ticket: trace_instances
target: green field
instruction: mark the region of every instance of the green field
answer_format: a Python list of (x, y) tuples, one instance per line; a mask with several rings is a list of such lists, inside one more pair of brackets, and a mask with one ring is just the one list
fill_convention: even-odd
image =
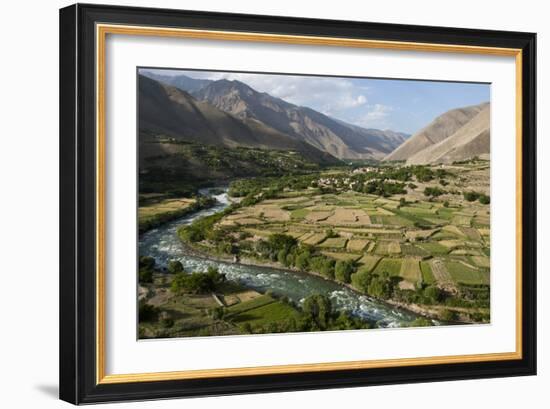
[(422, 278), (425, 283), (429, 285), (434, 284), (436, 281), (433, 275), (433, 273), (431, 267), (429, 263), (421, 260), (420, 265), (422, 273)]
[(405, 258), (403, 260), (399, 274), (403, 279), (408, 281), (414, 284), (422, 282), (422, 273), (420, 267), (420, 260), (413, 258)]
[(431, 242), (421, 243), (417, 246), (424, 250), (428, 253), (434, 255), (441, 255), (446, 254), (449, 252), (449, 248), (446, 247), (442, 245), (435, 241)]
[(445, 265), (448, 271), (451, 275), (454, 280), (458, 283), (471, 284), (489, 284), (489, 275), (486, 271), (478, 270), (473, 269), (459, 262), (455, 261), (447, 261)]
[(372, 271), (379, 261), (380, 261), (380, 257), (375, 256), (365, 255), (358, 260), (358, 263), (361, 265), (358, 270), (361, 271), (368, 271), (368, 272)]
[(236, 324), (241, 325), (248, 323), (253, 326), (264, 325), (268, 325), (272, 323), (278, 323), (283, 320), (286, 320), (290, 318), (299, 318), (299, 313), (291, 306), (282, 302), (273, 300), (272, 302), (258, 306), (253, 308), (249, 308), (237, 314), (231, 314), (228, 318), (230, 321)]
[(373, 273), (380, 274), (386, 272), (390, 275), (394, 276), (398, 276), (400, 274), (402, 262), (402, 259), (397, 259), (383, 258), (377, 265)]

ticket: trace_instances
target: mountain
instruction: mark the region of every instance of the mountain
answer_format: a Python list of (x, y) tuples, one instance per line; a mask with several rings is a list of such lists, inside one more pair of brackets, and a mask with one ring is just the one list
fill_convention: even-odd
[(150, 134), (159, 134), (173, 138), (178, 141), (191, 142), (232, 147), (250, 147), (266, 149), (274, 149), (300, 152), (304, 158), (319, 163), (325, 163), (329, 164), (339, 162), (334, 157), (304, 142), (293, 138), (276, 130), (253, 118), (238, 118), (219, 109), (204, 101), (199, 101), (188, 93), (178, 88), (154, 80), (140, 74), (139, 79), (139, 118), (140, 142), (145, 142)]
[(440, 142), (428, 147), (417, 153), (407, 159), (407, 164), (444, 163), (451, 163), (455, 161), (461, 161), (477, 156), (488, 155), (490, 151), (490, 104), (485, 104), (482, 110), (469, 121), (450, 136)]
[(212, 82), (211, 80), (203, 79), (195, 79), (182, 74), (173, 76), (169, 75), (165, 75), (159, 74), (149, 71), (145, 71), (141, 70), (140, 74), (149, 78), (180, 89), (181, 90), (191, 93), (198, 91), (206, 86)]
[(224, 79), (212, 82), (199, 90), (191, 93), (199, 100), (206, 101), (221, 110), (231, 114), (240, 119), (253, 119), (261, 122), (272, 128), (297, 140), (306, 142), (311, 145), (336, 157), (343, 159), (366, 159), (371, 158), (380, 159), (392, 151), (404, 141), (407, 135), (389, 131), (374, 130), (361, 128), (329, 117), (310, 108), (297, 106), (265, 93), (258, 92), (246, 84), (235, 80), (231, 81)]
[[(432, 122), (415, 134), (383, 159), (387, 161), (394, 160), (407, 160), (407, 163), (421, 163), (431, 163), (439, 160), (443, 161), (444, 154), (443, 149), (452, 150), (455, 143), (457, 148), (461, 145), (463, 139), (465, 141), (472, 137), (471, 132), (475, 133), (478, 128), (474, 127), (470, 128), (465, 128), (460, 134), (438, 148), (434, 147), (457, 133), (460, 129), (464, 127), (485, 109), (488, 113), (481, 117), (485, 119), (487, 132), (489, 132), (489, 123), (488, 119), (489, 103), (484, 103), (478, 105), (465, 107), (451, 110), (435, 118)], [(471, 151), (476, 152), (472, 145), (468, 148), (464, 148), (463, 155)], [(429, 148), (433, 149), (428, 151), (424, 154), (419, 154), (424, 150)], [(481, 144), (479, 153), (484, 153), (482, 148), (486, 145)], [(452, 156), (460, 156), (457, 150)]]
[(474, 118), (488, 103), (455, 109), (448, 111), (434, 119), (430, 124), (412, 136), (405, 142), (383, 159), (387, 161), (392, 160), (406, 160), (422, 150), (427, 148), (440, 142), (452, 135)]

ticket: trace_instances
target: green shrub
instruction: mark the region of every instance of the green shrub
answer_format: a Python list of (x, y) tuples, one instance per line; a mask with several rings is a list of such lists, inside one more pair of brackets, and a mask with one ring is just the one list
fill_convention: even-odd
[(335, 278), (339, 281), (345, 283), (350, 283), (352, 274), (356, 271), (356, 268), (354, 262), (350, 260), (338, 260), (335, 265)]
[(158, 315), (158, 309), (152, 305), (148, 304), (147, 303), (142, 301), (139, 305), (138, 316), (139, 314), (139, 321), (153, 321), (157, 319)]
[(481, 194), (479, 197), (479, 202), (482, 204), (490, 204), (490, 197), (484, 194)]
[(480, 194), (474, 191), (470, 191), (466, 192), (463, 192), (464, 199), (470, 202), (476, 201), (480, 196)]
[(177, 260), (172, 260), (170, 261), (169, 262), (167, 268), (170, 273), (174, 274), (182, 272), (184, 270), (181, 262)]

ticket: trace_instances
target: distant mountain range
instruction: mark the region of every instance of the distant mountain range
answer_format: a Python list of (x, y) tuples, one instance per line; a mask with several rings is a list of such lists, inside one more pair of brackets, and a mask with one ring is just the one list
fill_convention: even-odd
[(335, 119), (307, 107), (297, 106), (264, 92), (259, 92), (241, 81), (196, 79), (183, 75), (162, 75), (145, 71), (139, 77), (139, 116), (141, 137), (146, 138), (152, 133), (169, 136), (177, 140), (222, 145), (230, 147), (245, 146), (266, 149), (293, 150), (300, 152), (306, 159), (319, 163), (335, 163), (340, 159), (375, 159), (389, 161), (404, 161), (408, 164), (447, 163), (468, 159), (474, 156), (488, 156), (490, 149), (490, 104), (486, 103), (451, 110), (435, 118), (432, 122), (412, 136), (389, 130), (367, 129)]
[(241, 81), (194, 79), (184, 75), (168, 76), (144, 71), (140, 77), (140, 130), (162, 133), (181, 140), (190, 140), (209, 144), (220, 143), (230, 146), (244, 146), (298, 150), (310, 158), (319, 157), (326, 161), (326, 156), (318, 156), (323, 152), (339, 159), (382, 159), (405, 141), (409, 135), (389, 130), (366, 129), (335, 119), (309, 108), (297, 106), (265, 93), (260, 93)]
[(489, 102), (451, 110), (439, 116), (384, 158), (385, 161), (400, 160), (405, 160), (407, 164), (448, 163), (469, 159), (475, 156), (488, 157), (490, 152), (490, 105)]

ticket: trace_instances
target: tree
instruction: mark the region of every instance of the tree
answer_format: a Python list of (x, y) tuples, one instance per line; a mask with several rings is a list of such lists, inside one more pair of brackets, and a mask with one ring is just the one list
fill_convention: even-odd
[(463, 192), (464, 199), (470, 202), (476, 201), (479, 198), (480, 194), (476, 192), (472, 191), (467, 191), (469, 192)]
[(339, 281), (345, 283), (351, 283), (351, 276), (356, 270), (354, 262), (351, 260), (338, 260), (335, 265), (335, 278)]
[(446, 192), (438, 187), (426, 187), (424, 191), (424, 195), (428, 197), (437, 197), (442, 195), (446, 193)]
[(155, 263), (155, 258), (148, 256), (141, 256), (139, 259), (139, 268), (138, 275), (140, 283), (149, 283), (153, 282), (153, 275)]
[(328, 327), (332, 313), (332, 305), (330, 300), (327, 296), (316, 294), (307, 297), (304, 301), (303, 306), (303, 310), (304, 314), (314, 322), (315, 322), (320, 329), (325, 329)]
[(151, 269), (140, 269), (138, 274), (140, 283), (152, 283), (153, 281), (153, 270)]
[(289, 235), (278, 233), (269, 236), (267, 242), (272, 251), (276, 254), (279, 250), (283, 249), (288, 252), (297, 245), (297, 240), (293, 237)]
[(294, 266), (295, 264), (295, 267), (302, 271), (303, 271), (307, 270), (309, 266), (309, 262), (311, 255), (309, 251), (302, 251), (296, 256)]
[(490, 197), (484, 194), (481, 194), (479, 197), (479, 202), (482, 204), (489, 204), (490, 202)]
[(212, 267), (209, 267), (208, 271), (203, 273), (199, 272), (196, 272), (189, 274), (183, 272), (177, 273), (172, 281), (171, 288), (172, 292), (178, 294), (184, 292), (196, 294), (210, 292), (214, 290), (221, 283), (225, 281), (225, 275), (219, 273), (217, 269)]
[(351, 278), (353, 287), (362, 292), (367, 293), (368, 287), (375, 276), (367, 270), (363, 269), (358, 269), (360, 270), (353, 274)]
[(183, 267), (182, 263), (178, 260), (170, 260), (167, 267), (168, 271), (173, 274), (179, 273), (183, 271), (184, 270)]
[(374, 297), (386, 299), (391, 298), (395, 284), (394, 279), (385, 271), (379, 275), (373, 274), (373, 275), (367, 288), (367, 294), (368, 294)]
[(288, 256), (286, 249), (282, 249), (278, 252), (277, 257), (277, 261), (285, 266), (289, 267), (287, 255)]
[(441, 291), (438, 287), (432, 286), (427, 286), (423, 291), (423, 295), (431, 301), (432, 303), (441, 301), (442, 296), (442, 292)]
[(155, 259), (153, 257), (147, 256), (141, 256), (139, 259), (139, 268), (142, 269), (153, 269), (156, 263)]
[(148, 304), (144, 301), (141, 301), (139, 305), (139, 321), (152, 321), (157, 319), (158, 315), (158, 309), (152, 305)]
[(441, 319), (444, 321), (455, 321), (458, 319), (458, 315), (456, 312), (456, 311), (445, 309), (441, 314)]

